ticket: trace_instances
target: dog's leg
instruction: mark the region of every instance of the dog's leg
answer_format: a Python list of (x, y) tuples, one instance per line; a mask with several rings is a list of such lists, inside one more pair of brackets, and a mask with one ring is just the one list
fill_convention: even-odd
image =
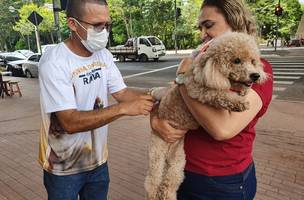
[(167, 171), (164, 172), (163, 182), (161, 183), (159, 197), (160, 200), (176, 200), (177, 196), (177, 191), (184, 178), (185, 157), (184, 148), (184, 139), (181, 139), (181, 140), (175, 143), (176, 144), (171, 144), (169, 151), (167, 162)]
[(212, 106), (219, 107), (232, 111), (239, 112), (249, 109), (249, 102), (245, 101), (245, 99), (243, 96), (239, 96), (239, 95), (233, 92), (227, 92), (219, 91), (211, 90), (213, 91), (209, 91), (205, 92), (204, 96), (199, 99), (201, 102), (205, 102)]
[(244, 96), (240, 96), (237, 94), (233, 92), (229, 92), (225, 94), (226, 98), (225, 99), (224, 97), (225, 103), (227, 106), (226, 110), (227, 109), (231, 111), (237, 112), (241, 112), (249, 109), (249, 102), (245, 100), (245, 98)]
[(166, 163), (165, 158), (166, 160), (166, 156), (168, 149), (168, 143), (167, 143), (155, 134), (158, 134), (156, 133), (152, 133), (151, 138), (149, 150), (149, 162), (148, 169), (144, 185), (145, 187), (147, 198), (149, 200), (159, 200), (158, 197), (159, 187), (162, 181), (163, 173)]
[(151, 94), (156, 100), (160, 101), (162, 98), (163, 97), (168, 93), (171, 88), (172, 87), (155, 87), (151, 89)]

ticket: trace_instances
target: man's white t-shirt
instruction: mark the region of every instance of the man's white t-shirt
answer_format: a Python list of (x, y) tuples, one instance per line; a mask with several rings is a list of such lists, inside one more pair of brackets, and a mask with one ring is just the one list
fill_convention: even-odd
[(106, 48), (93, 54), (89, 57), (81, 57), (73, 53), (63, 42), (48, 50), (42, 57), (39, 64), (39, 70), (40, 96), (42, 116), (42, 124), (40, 134), (40, 141), (39, 162), (45, 170), (56, 175), (64, 175), (73, 174), (94, 169), (107, 161), (108, 154), (107, 145), (107, 131), (108, 127), (104, 126), (94, 130), (70, 134), (65, 132), (58, 121), (54, 112), (72, 109), (80, 111), (90, 111), (94, 109), (102, 109), (108, 106), (108, 93), (114, 93), (126, 88), (122, 76), (113, 61), (112, 55)]

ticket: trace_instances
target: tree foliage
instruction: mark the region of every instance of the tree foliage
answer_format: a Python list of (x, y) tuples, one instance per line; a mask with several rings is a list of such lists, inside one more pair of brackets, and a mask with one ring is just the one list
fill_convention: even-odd
[[(202, 0), (176, 0), (177, 7), (181, 9), (181, 15), (177, 20), (177, 29), (175, 34), (175, 15), (174, 4), (175, 0), (108, 0), (110, 8), (112, 21), (112, 30), (110, 34), (110, 45), (122, 44), (129, 38), (144, 35), (154, 35), (159, 37), (165, 44), (168, 49), (174, 48), (174, 35), (176, 34), (178, 48), (192, 48), (197, 46), (200, 42), (199, 32), (197, 28), (197, 18)], [(52, 0), (0, 0), (1, 5), (0, 10), (0, 50), (13, 50), (16, 48), (25, 48), (30, 39), (31, 47), (35, 46), (34, 26), (26, 19), (33, 10), (43, 16), (44, 20), (39, 26), (42, 43), (50, 43), (57, 42), (54, 25), (54, 15), (52, 9), (45, 8), (44, 3), (52, 3)], [(278, 0), (246, 0), (257, 22), (259, 30), (260, 36), (265, 39), (275, 37), (277, 18), (273, 13)], [(298, 0), (282, 0), (280, 5), (284, 8), (283, 15), (279, 17), (279, 36), (287, 39), (294, 36), (298, 26), (300, 19), (304, 12), (304, 5), (299, 3)], [(64, 38), (68, 37), (69, 31), (63, 11), (60, 15), (61, 32)], [(10, 5), (15, 8), (16, 12), (9, 12)]]
[[(261, 37), (265, 38), (274, 38), (276, 33), (277, 20), (277, 16), (274, 15), (275, 8), (279, 1), (267, 0), (256, 0), (254, 1), (247, 1), (254, 16), (255, 16), (260, 34)], [(303, 13), (304, 13), (301, 8), (301, 5), (298, 0), (285, 0), (281, 2), (281, 7), (283, 8), (283, 12), (282, 16), (279, 16), (279, 24), (278, 22), (279, 30), (279, 37), (285, 38), (287, 40), (295, 35), (299, 22)]]
[(0, 35), (0, 49), (7, 50), (13, 48), (13, 43), (16, 42), (16, 37), (18, 37), (16, 33), (13, 30), (13, 26), (15, 22), (16, 18), (16, 17), (15, 13), (9, 11), (9, 7), (12, 6), (18, 9), (20, 6), (21, 5), (17, 2), (13, 0), (0, 0), (1, 4), (0, 9)]

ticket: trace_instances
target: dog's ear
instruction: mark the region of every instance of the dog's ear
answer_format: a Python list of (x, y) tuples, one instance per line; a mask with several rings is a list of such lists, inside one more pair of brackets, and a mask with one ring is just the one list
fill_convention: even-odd
[(206, 86), (206, 87), (214, 89), (229, 89), (231, 86), (229, 81), (219, 70), (219, 66), (216, 65), (214, 60), (211, 58), (209, 58), (205, 63), (204, 67), (202, 68), (203, 67), (198, 68), (198, 67), (194, 69), (194, 80), (199, 83)]

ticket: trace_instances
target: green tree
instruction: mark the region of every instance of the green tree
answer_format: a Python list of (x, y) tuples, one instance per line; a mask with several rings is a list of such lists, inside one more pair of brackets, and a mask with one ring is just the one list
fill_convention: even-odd
[(110, 8), (111, 12), (111, 16), (113, 20), (112, 29), (112, 35), (113, 41), (116, 45), (117, 42), (118, 44), (123, 43), (126, 39), (131, 37), (130, 28), (130, 20), (125, 10), (125, 5), (129, 2), (126, 2), (122, 0), (110, 0), (109, 3)]
[(184, 1), (181, 5), (182, 13), (181, 17), (178, 19), (177, 28), (177, 36), (179, 45), (179, 48), (192, 48), (197, 46), (200, 42), (200, 32), (198, 29), (198, 17), (202, 1), (200, 0), (187, 0), (189, 1)]
[(171, 47), (172, 49), (173, 45), (173, 42), (172, 37), (174, 29), (174, 2), (171, 0), (145, 0), (142, 6), (143, 19), (141, 24), (143, 32), (144, 30), (147, 36), (148, 35), (154, 35), (158, 37), (162, 40), (163, 40), (165, 45), (170, 48)]
[[(174, 42), (173, 38), (174, 30), (174, 0), (108, 0), (110, 8), (112, 21), (112, 30), (110, 36), (111, 45), (122, 44), (129, 38), (144, 35), (154, 35), (159, 37), (165, 44), (168, 49), (174, 48)], [(54, 15), (52, 10), (44, 7), (44, 3), (52, 3), (53, 0), (0, 0), (1, 4), (0, 11), (0, 50), (13, 50), (15, 46), (24, 49), (30, 38), (31, 47), (35, 46), (34, 26), (26, 19), (33, 10), (37, 11), (44, 19), (39, 28), (42, 43), (52, 43), (56, 41), (56, 37), (54, 25)], [(178, 17), (177, 24), (177, 40), (179, 48), (195, 48), (200, 42), (199, 32), (197, 28), (197, 19), (199, 12), (201, 0), (176, 0), (178, 8), (181, 8), (181, 16)], [(265, 39), (274, 37), (276, 29), (276, 22), (277, 18), (274, 14), (274, 10), (278, 0), (246, 0), (250, 8), (256, 19), (258, 25), (260, 36)], [(284, 10), (283, 14), (280, 18), (279, 29), (280, 37), (289, 38), (293, 36), (297, 29), (300, 19), (304, 12), (304, 4), (301, 5), (297, 0), (285, 0), (280, 2)], [(61, 32), (64, 38), (68, 37), (69, 31), (64, 13), (60, 13), (60, 18)], [(11, 5), (19, 11), (11, 13), (8, 9)]]
[[(14, 27), (14, 30), (18, 32), (23, 36), (22, 39), (24, 39), (34, 34), (34, 25), (30, 22), (27, 19), (32, 12), (35, 11), (40, 14), (43, 18), (43, 20), (39, 26), (38, 26), (42, 43), (55, 43), (55, 34), (54, 17), (53, 10), (49, 9), (49, 8), (32, 3), (28, 3), (30, 4), (25, 4), (18, 10), (20, 19), (18, 21)], [(63, 13), (60, 13), (60, 23), (64, 28), (65, 24), (65, 17)]]
[(17, 9), (21, 6), (21, 1), (9, 0), (0, 0), (1, 4), (0, 9), (0, 36), (0, 50), (4, 50), (7, 51), (13, 49), (14, 45), (14, 43), (18, 41), (18, 34), (16, 34), (13, 30), (13, 26), (17, 17), (15, 12), (10, 12), (9, 7), (12, 6)]
[[(264, 38), (274, 38), (276, 31), (276, 26), (277, 18), (274, 14), (275, 8), (278, 2), (271, 0), (257, 0), (253, 1), (247, 1), (253, 14), (255, 16), (260, 34)], [(284, 10), (282, 16), (279, 17), (279, 37), (285, 38), (287, 39), (293, 36), (297, 30), (298, 24), (303, 13), (301, 9), (301, 4), (296, 0), (285, 0), (281, 2), (281, 6)]]
[(174, 29), (174, 1), (170, 0), (109, 0), (110, 10), (111, 8), (111, 14), (113, 21), (112, 36), (114, 44), (125, 42), (127, 38), (140, 36), (141, 35), (153, 35), (157, 36), (164, 41), (167, 47), (173, 47), (172, 36)]
[[(27, 18), (32, 11), (37, 11), (38, 13), (38, 6), (35, 4), (28, 4), (24, 5), (18, 10), (19, 16), (20, 19), (16, 23), (16, 25), (12, 28), (16, 31), (20, 33), (23, 39), (28, 38), (31, 36), (34, 31), (34, 27), (27, 19)], [(17, 47), (20, 48), (22, 48), (21, 47), (20, 43), (23, 44), (25, 44), (24, 43), (19, 42)], [(27, 41), (28, 43), (29, 48), (30, 46), (29, 41)]]

